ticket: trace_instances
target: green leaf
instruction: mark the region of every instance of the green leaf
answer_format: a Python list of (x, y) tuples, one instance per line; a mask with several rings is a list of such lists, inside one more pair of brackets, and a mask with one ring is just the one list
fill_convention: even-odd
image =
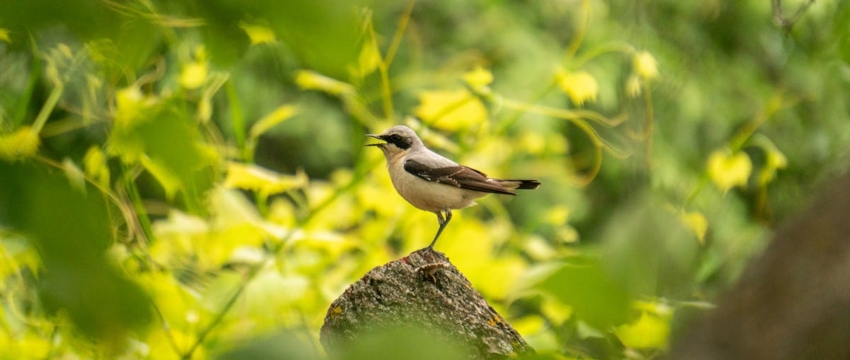
[(623, 323), (627, 318), (630, 299), (625, 289), (606, 274), (597, 262), (593, 260), (588, 260), (580, 264), (566, 264), (541, 283), (540, 289), (549, 293), (565, 304), (571, 306), (575, 315), (581, 320), (599, 329), (604, 329)]
[(214, 167), (217, 163), (217, 153), (205, 142), (195, 122), (190, 114), (180, 101), (171, 99), (164, 101), (140, 100), (127, 105), (123, 110), (120, 101), (118, 111), (122, 118), (117, 119), (108, 141), (108, 150), (110, 154), (119, 156), (126, 164), (140, 164), (160, 182), (170, 199), (179, 192), (185, 194), (187, 203), (196, 205), (200, 204), (204, 194), (211, 186), (214, 180)]
[(0, 214), (0, 224), (23, 234), (39, 248), (44, 271), (38, 276), (39, 294), (46, 309), (53, 314), (66, 314), (82, 335), (90, 337), (111, 348), (123, 346), (127, 332), (142, 330), (151, 320), (147, 295), (135, 284), (124, 277), (107, 259), (106, 251), (114, 242), (112, 224), (119, 212), (108, 207), (98, 191), (90, 186), (84, 192), (71, 187), (59, 171), (49, 172), (32, 164), (11, 164), (0, 161)]
[(298, 109), (293, 105), (282, 105), (261, 119), (252, 126), (250, 132), (250, 137), (255, 139), (269, 130), (278, 124), (294, 116), (298, 113)]

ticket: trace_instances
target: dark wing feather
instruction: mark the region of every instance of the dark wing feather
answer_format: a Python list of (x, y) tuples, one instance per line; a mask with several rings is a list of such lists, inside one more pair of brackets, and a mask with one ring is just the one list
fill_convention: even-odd
[(414, 160), (407, 160), (404, 164), (404, 169), (409, 173), (427, 181), (444, 184), (470, 190), (488, 193), (494, 193), (512, 195), (516, 195), (496, 181), (492, 181), (483, 173), (477, 170), (461, 165), (437, 168), (432, 168)]

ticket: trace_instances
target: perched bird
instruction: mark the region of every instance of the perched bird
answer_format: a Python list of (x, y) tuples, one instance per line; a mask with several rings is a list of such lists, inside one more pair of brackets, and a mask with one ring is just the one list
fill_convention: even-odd
[(366, 135), (386, 142), (366, 145), (375, 146), (381, 149), (386, 159), (391, 180), (397, 192), (408, 202), (419, 209), (436, 213), (440, 227), (428, 248), (432, 249), (443, 230), (451, 219), (453, 209), (460, 209), (474, 204), (474, 200), (490, 193), (516, 195), (512, 190), (519, 189), (537, 189), (541, 182), (534, 180), (494, 179), (479, 171), (459, 164), (428, 149), (413, 130), (403, 125), (396, 125), (381, 134), (368, 134)]

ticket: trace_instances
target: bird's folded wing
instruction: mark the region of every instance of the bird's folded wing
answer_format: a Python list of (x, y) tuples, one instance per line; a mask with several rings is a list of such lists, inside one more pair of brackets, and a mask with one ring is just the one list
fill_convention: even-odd
[(443, 184), (480, 192), (514, 195), (516, 194), (509, 190), (497, 182), (490, 179), (483, 173), (477, 170), (462, 165), (434, 168), (423, 164), (415, 160), (407, 160), (404, 164), (404, 169), (409, 173), (427, 181)]

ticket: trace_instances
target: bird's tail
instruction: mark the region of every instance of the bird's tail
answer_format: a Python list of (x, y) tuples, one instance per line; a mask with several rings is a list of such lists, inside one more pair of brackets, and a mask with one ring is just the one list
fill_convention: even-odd
[(530, 180), (508, 179), (495, 179), (498, 183), (504, 187), (509, 190), (522, 189), (537, 189), (541, 184), (538, 180)]

